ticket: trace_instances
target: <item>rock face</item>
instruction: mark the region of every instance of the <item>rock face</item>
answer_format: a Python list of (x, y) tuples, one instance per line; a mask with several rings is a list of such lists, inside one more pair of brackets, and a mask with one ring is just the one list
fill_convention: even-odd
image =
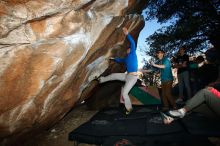
[(143, 1), (127, 0), (103, 0), (101, 1), (91, 0), (1, 0), (0, 2), (0, 137), (1, 145), (22, 134), (38, 129), (47, 127), (62, 118), (74, 105), (83, 100), (89, 95), (92, 88), (96, 86), (93, 80), (95, 76), (98, 76), (108, 69), (108, 72), (118, 71), (118, 66), (110, 64), (106, 59), (111, 56), (124, 56), (127, 45), (126, 39), (122, 32), (121, 28), (125, 25), (136, 39), (144, 23), (142, 16), (132, 13), (141, 10), (144, 4)]

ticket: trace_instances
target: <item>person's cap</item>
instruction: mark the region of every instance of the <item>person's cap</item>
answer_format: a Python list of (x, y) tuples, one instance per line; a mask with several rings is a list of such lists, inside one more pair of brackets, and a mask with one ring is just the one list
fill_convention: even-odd
[(156, 54), (161, 53), (165, 54), (164, 53), (166, 52), (161, 49), (157, 49), (159, 50), (156, 50)]

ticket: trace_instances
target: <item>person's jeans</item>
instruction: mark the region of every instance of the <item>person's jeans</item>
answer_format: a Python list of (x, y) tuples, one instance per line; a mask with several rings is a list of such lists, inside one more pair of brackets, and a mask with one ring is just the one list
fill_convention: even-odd
[[(189, 73), (188, 71), (185, 71), (177, 75), (178, 79), (179, 94), (179, 98), (183, 98), (185, 100), (189, 99), (190, 97), (191, 99), (191, 90), (190, 86)], [(187, 93), (187, 97), (188, 98), (184, 97), (183, 93), (184, 89), (184, 85), (185, 86)]]
[(122, 87), (122, 94), (125, 104), (126, 109), (128, 110), (132, 109), (132, 105), (128, 94), (129, 94), (129, 92), (133, 86), (134, 86), (137, 81), (137, 76), (123, 73), (115, 73), (111, 74), (105, 77), (100, 77), (100, 83), (106, 82), (108, 81), (117, 80), (124, 81), (125, 83), (124, 87)]
[(189, 111), (203, 104), (204, 103), (215, 113), (220, 116), (220, 98), (219, 98), (212, 93), (207, 89), (203, 89), (201, 90), (190, 99), (186, 102), (185, 109), (186, 107), (187, 111)]

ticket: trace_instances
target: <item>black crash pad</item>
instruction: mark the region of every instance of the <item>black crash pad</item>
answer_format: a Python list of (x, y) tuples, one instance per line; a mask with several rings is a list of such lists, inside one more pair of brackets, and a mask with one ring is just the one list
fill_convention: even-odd
[(200, 113), (198, 113), (194, 112), (184, 117), (181, 121), (183, 125), (188, 132), (193, 135), (210, 136), (220, 136), (220, 119), (215, 118), (217, 119), (208, 118)]
[[(206, 128), (203, 124), (195, 124), (205, 120), (203, 116), (193, 116), (191, 117), (187, 116), (186, 119), (177, 120), (172, 123), (168, 125), (163, 124), (162, 118), (159, 111), (157, 106), (140, 106), (134, 108), (134, 109), (130, 115), (125, 115), (123, 108), (110, 108), (102, 110), (95, 115), (88, 121), (69, 133), (69, 140), (76, 141), (80, 143), (84, 143), (101, 145), (107, 145), (115, 141), (115, 142), (119, 141), (123, 138), (129, 140), (133, 144), (140, 146), (146, 144), (150, 146), (169, 145), (194, 145), (199, 143), (204, 144), (207, 146), (210, 144), (206, 137), (211, 136), (220, 136), (220, 127), (214, 128), (209, 128), (206, 124)], [(208, 124), (213, 124), (211, 127), (215, 127), (212, 122)], [(206, 122), (211, 122), (210, 120)]]
[(101, 145), (106, 146), (197, 146), (195, 145), (202, 146), (213, 146), (213, 144), (211, 144), (207, 138), (190, 136), (188, 134), (188, 136), (184, 134), (171, 134), (169, 135), (162, 135), (150, 137), (146, 137), (128, 136), (114, 136), (106, 138), (103, 144)]

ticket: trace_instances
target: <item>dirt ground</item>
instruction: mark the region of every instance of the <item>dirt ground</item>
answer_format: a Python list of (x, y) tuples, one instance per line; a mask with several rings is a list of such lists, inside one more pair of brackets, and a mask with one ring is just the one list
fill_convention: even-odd
[[(86, 106), (85, 105), (81, 105), (81, 106), (76, 107), (70, 112), (59, 122), (51, 128), (48, 130), (44, 131), (35, 137), (31, 140), (25, 143), (23, 146), (73, 146), (74, 144), (74, 142), (68, 140), (68, 135), (71, 131), (90, 119), (97, 111), (93, 110), (88, 110)], [(78, 145), (81, 146), (94, 146), (96, 145), (80, 144)]]

